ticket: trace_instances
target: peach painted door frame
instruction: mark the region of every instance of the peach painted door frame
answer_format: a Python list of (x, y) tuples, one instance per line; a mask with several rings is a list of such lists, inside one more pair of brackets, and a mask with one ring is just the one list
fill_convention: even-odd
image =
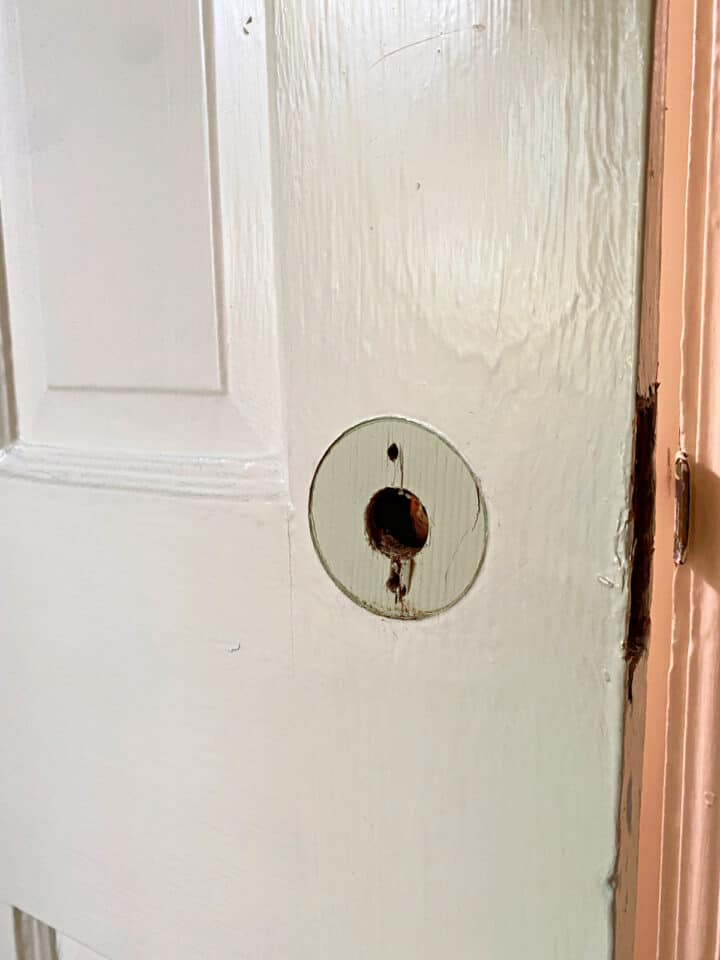
[[(668, 576), (667, 542), (658, 539), (653, 597), (655, 660), (658, 690), (653, 694), (651, 655), (647, 753), (645, 761), (638, 943), (637, 960), (711, 960), (720, 954), (720, 742), (720, 555), (716, 534), (720, 495), (720, 209), (720, 1), (697, 0), (693, 3), (671, 2), (667, 95), (669, 113), (666, 133), (661, 306), (660, 369), (660, 419), (658, 437), (658, 534), (668, 526), (666, 517), (671, 488), (673, 433), (679, 448), (687, 453), (692, 472), (692, 524), (687, 563)], [(653, 749), (663, 760), (662, 814), (653, 810)], [(643, 882), (658, 905), (658, 922), (642, 904)], [(652, 828), (660, 838), (659, 868), (653, 867)], [(678, 320), (668, 309), (676, 301), (682, 324), (678, 335)], [(663, 653), (663, 630), (672, 622), (671, 635)], [(679, 379), (674, 375), (679, 346)], [(684, 71), (673, 71), (684, 58)], [(673, 42), (679, 59), (673, 62)]]

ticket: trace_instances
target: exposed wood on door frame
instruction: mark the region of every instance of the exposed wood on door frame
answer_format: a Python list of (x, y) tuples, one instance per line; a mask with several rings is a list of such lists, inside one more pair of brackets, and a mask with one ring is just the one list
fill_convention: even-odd
[(669, 0), (657, 0), (653, 26), (653, 59), (649, 101), (642, 271), (642, 289), (638, 338), (634, 460), (632, 498), (628, 535), (631, 539), (630, 605), (625, 650), (627, 671), (624, 725), (621, 800), (618, 823), (619, 847), (616, 869), (614, 952), (615, 960), (632, 960), (634, 950), (639, 850), (639, 830), (647, 681), (647, 647), (650, 629), (650, 612), (655, 521), (655, 444), (656, 422), (663, 171), (668, 10)]

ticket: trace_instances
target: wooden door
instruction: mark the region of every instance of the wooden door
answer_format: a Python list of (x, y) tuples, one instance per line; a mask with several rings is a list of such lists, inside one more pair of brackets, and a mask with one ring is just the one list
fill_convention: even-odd
[[(626, 672), (623, 651), (629, 600), (630, 505), (649, 15), (647, 0), (418, 2), (179, 0), (2, 0), (2, 221), (7, 288), (3, 318), (6, 442), (0, 465), (0, 900), (112, 960), (239, 957), (268, 960), (606, 958), (611, 951)], [(377, 617), (340, 592), (315, 553), (306, 513), (311, 480), (326, 449), (353, 424), (384, 414), (419, 420), (448, 439), (479, 479), (489, 524), (484, 563), (468, 594), (448, 611), (422, 620)], [(342, 484), (329, 494), (350, 505)]]

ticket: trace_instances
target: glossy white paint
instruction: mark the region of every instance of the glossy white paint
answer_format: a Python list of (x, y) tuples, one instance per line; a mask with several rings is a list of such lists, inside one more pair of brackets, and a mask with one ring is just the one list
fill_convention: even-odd
[(14, 372), (20, 433), (24, 441), (93, 453), (111, 451), (252, 459), (282, 456), (272, 230), (267, 73), (261, 22), (250, 40), (234, 5), (180, 0), (58, 4), (52, 0), (26, 4), (4, 0), (2, 25), (3, 115), (9, 122), (3, 157), (5, 254), (11, 267), (12, 312), (23, 319), (13, 327)]
[[(0, 680), (0, 897), (113, 960), (186, 957), (345, 958), (527, 957), (557, 960), (609, 957), (624, 695), (622, 647), (627, 610), (628, 518), (648, 14), (646, 1), (448, 4), (435, 0), (395, 8), (378, 0), (263, 5), (231, 2), (63, 5), (2, 0), (2, 109), (9, 122), (0, 157), (16, 416), (6, 417), (13, 442), (0, 465), (0, 603), (4, 612)], [(421, 622), (391, 622), (368, 614), (337, 592), (313, 552), (305, 509), (314, 466), (333, 439), (358, 420), (389, 413), (419, 418), (451, 437), (482, 479), (491, 530), (482, 576), (464, 599), (444, 615)]]

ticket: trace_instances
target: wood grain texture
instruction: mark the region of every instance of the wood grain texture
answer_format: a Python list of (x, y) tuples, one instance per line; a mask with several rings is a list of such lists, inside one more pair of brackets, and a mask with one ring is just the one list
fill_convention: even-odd
[[(249, 171), (243, 202), (260, 183), (255, 219), (268, 260), (252, 258), (256, 234), (237, 219), (225, 262), (242, 274), (247, 253), (272, 303), (277, 283), (285, 422), (279, 445), (229, 443), (226, 426), (160, 392), (107, 409), (102, 397), (55, 392), (52, 415), (34, 434), (36, 354), (17, 349), (21, 442), (82, 449), (79, 475), (57, 484), (0, 473), (0, 598), (3, 626), (0, 684), (0, 896), (111, 960), (260, 957), (266, 960), (416, 960), (535, 957), (539, 960), (607, 960), (611, 955), (625, 677), (623, 646), (628, 607), (628, 544), (649, 13), (646, 1), (448, 4), (441, 0), (392, 7), (376, 0), (238, 6), (216, 0), (215, 62), (252, 63), (254, 85), (232, 84), (223, 96), (227, 116), (252, 116), (259, 126), (218, 125), (219, 162)], [(372, 617), (337, 592), (314, 555), (304, 510), (313, 470), (330, 442), (353, 422), (388, 412), (430, 422), (452, 439), (481, 477), (490, 520), (489, 547), (481, 575), (465, 598), (442, 617), (411, 624)], [(103, 418), (133, 424), (133, 455), (255, 455), (289, 448), (290, 498), (223, 499), (212, 490), (191, 498), (81, 485), (81, 472), (104, 462)], [(39, 329), (32, 264), (15, 245), (9, 286), (12, 329)], [(247, 391), (252, 425), (279, 424), (277, 384)], [(256, 367), (273, 337), (273, 312), (250, 313), (259, 333), (242, 341)], [(18, 174), (10, 239), (16, 243), (25, 182)], [(146, 414), (167, 402), (165, 420)], [(14, 3), (1, 24), (13, 27)]]
[[(438, 621), (384, 626), (369, 621), (338, 596), (313, 556), (300, 522), (294, 525), (294, 591), (296, 672), (310, 689), (303, 703), (307, 746), (323, 741), (319, 762), (334, 771), (330, 797), (310, 779), (297, 802), (324, 823), (304, 840), (315, 873), (306, 903), (317, 955), (363, 957), (610, 957), (624, 695), (622, 648), (627, 610), (629, 484), (632, 450), (649, 13), (645, 3), (405, 5), (398, 11), (381, 4), (309, 3), (276, 8), (277, 218), (288, 360), (291, 495), (301, 503), (319, 455), (346, 425), (373, 414), (397, 413), (431, 422), (454, 440), (482, 477), (490, 521), (488, 555), (475, 589)], [(323, 685), (310, 683), (323, 663)]]

